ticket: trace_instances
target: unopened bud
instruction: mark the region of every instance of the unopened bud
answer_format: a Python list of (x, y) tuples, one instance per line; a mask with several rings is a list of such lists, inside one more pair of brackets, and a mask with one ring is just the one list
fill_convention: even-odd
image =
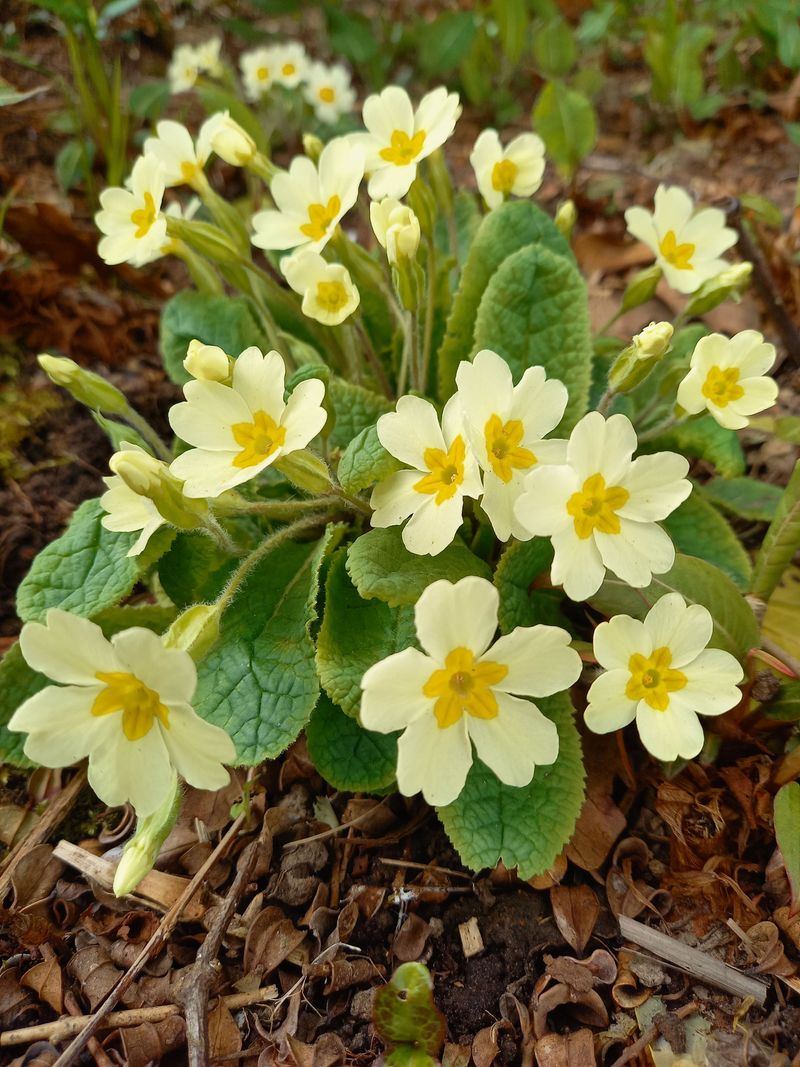
[(669, 349), (674, 331), (671, 323), (664, 321), (659, 322), (652, 322), (639, 333), (633, 337), (633, 344), (642, 359), (650, 357), (661, 358)]
[(137, 820), (137, 826), (134, 836), (125, 844), (121, 858), (116, 870), (113, 883), (113, 891), (116, 897), (124, 896), (134, 891), (143, 878), (152, 870), (162, 845), (175, 824), (180, 810), (181, 794), (177, 776), (173, 775), (173, 783), (165, 801), (153, 814)]
[(232, 360), (220, 347), (205, 344), (194, 338), (188, 345), (186, 358), (182, 361), (186, 371), (194, 378), (201, 381), (213, 381), (227, 384), (231, 376)]
[(305, 491), (313, 493), (323, 493), (331, 490), (331, 477), (329, 469), (323, 460), (310, 451), (304, 449), (292, 452), (275, 462), (275, 466), (292, 484)]
[(232, 166), (247, 166), (257, 153), (257, 146), (250, 134), (225, 111), (211, 116), (203, 125), (198, 136), (198, 148), (210, 149)]
[(669, 349), (673, 331), (672, 325), (666, 322), (650, 323), (650, 324), (632, 339), (632, 343), (621, 352), (613, 364), (609, 373), (609, 385), (616, 394), (629, 392), (645, 380)]
[(556, 212), (554, 219), (554, 223), (566, 240), (570, 239), (577, 220), (577, 209), (573, 200), (569, 199), (560, 204)]
[(163, 637), (163, 642), (166, 647), (184, 649), (196, 660), (201, 659), (217, 641), (220, 631), (220, 611), (217, 605), (198, 604), (185, 609), (174, 621)]
[(636, 274), (627, 286), (622, 298), (621, 307), (622, 311), (630, 310), (641, 305), (653, 297), (663, 273), (661, 267), (654, 265)]
[(436, 218), (436, 201), (432, 190), (421, 178), (417, 177), (412, 184), (407, 195), (409, 205), (416, 216), (421, 230), (428, 238), (432, 237)]
[(68, 391), (73, 398), (91, 408), (109, 414), (125, 414), (129, 408), (128, 402), (120, 390), (98, 374), (85, 370), (72, 360), (65, 357), (57, 357), (47, 354), (40, 354), (37, 358), (38, 363), (50, 380)]
[(114, 453), (109, 462), (110, 469), (136, 494), (150, 499), (167, 522), (179, 529), (192, 530), (202, 525), (208, 509), (206, 500), (188, 498), (183, 495), (181, 482), (172, 475), (165, 463), (146, 453), (130, 450)]
[(316, 135), (309, 133), (302, 134), (302, 141), (304, 153), (312, 162), (317, 163), (324, 147), (322, 140)]
[(753, 267), (752, 263), (746, 261), (730, 267), (705, 282), (689, 297), (685, 310), (686, 316), (696, 316), (704, 314), (718, 306), (729, 297), (738, 300), (749, 284)]
[(382, 247), (386, 249), (387, 257), (390, 264), (395, 265), (402, 259), (410, 259), (415, 257), (420, 241), (420, 222), (412, 209), (391, 198), (387, 198), (379, 202), (373, 201), (370, 206), (370, 219), (375, 235)]
[(180, 238), (193, 250), (205, 256), (220, 265), (239, 265), (241, 256), (232, 237), (217, 226), (202, 222), (167, 218), (167, 231), (170, 236)]

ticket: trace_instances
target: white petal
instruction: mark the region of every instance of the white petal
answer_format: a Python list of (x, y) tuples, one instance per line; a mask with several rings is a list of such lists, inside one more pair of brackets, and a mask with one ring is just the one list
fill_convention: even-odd
[(513, 401), (510, 412), (510, 418), (523, 420), (526, 438), (541, 438), (554, 429), (561, 420), (568, 401), (568, 392), (565, 385), (557, 379), (547, 379), (544, 370), (538, 366), (526, 370), (514, 391)]
[(545, 717), (535, 704), (498, 691), (497, 696), (499, 712), (495, 718), (485, 720), (469, 716), (468, 729), (476, 748), (478, 757), (507, 785), (522, 787), (532, 780), (536, 765), (550, 765), (557, 759), (559, 747), (558, 731), (554, 723)]
[(49, 686), (25, 701), (14, 713), (8, 723), (8, 730), (30, 734), (25, 743), (25, 752), (29, 759), (48, 767), (66, 767), (85, 757), (95, 744), (100, 728), (99, 718), (91, 716), (91, 706), (102, 687), (95, 681), (96, 687), (72, 686), (63, 687)]
[(695, 712), (680, 701), (675, 694), (670, 694), (670, 704), (666, 711), (655, 711), (644, 701), (639, 702), (636, 715), (636, 722), (641, 740), (647, 750), (658, 759), (667, 762), (671, 762), (680, 757), (684, 759), (692, 759), (701, 751), (704, 741), (704, 732)]
[(767, 374), (775, 362), (776, 354), (775, 346), (764, 341), (763, 337), (758, 331), (746, 330), (741, 332), (731, 339), (730, 345), (736, 364), (739, 368), (743, 379), (761, 376)]
[(320, 379), (312, 378), (298, 383), (289, 399), (281, 422), (286, 428), (286, 435), (282, 450), (284, 454), (304, 447), (312, 441), (322, 429), (327, 419), (327, 414), (322, 406), (325, 390), (324, 384)]
[(530, 536), (526, 528), (515, 516), (515, 506), (524, 489), (524, 479), (517, 478), (508, 483), (504, 482), (491, 471), (484, 473), (484, 491), (481, 501), (481, 506), (489, 519), (499, 541), (508, 541), (511, 535), (523, 540)]
[(593, 536), (583, 540), (578, 538), (572, 525), (552, 533), (551, 540), (555, 554), (551, 570), (551, 579), (554, 585), (561, 584), (567, 596), (571, 599), (577, 601), (588, 599), (598, 590), (605, 576), (605, 568)]
[(271, 209), (265, 209), (255, 214), (252, 218), (253, 233), (251, 237), (251, 243), (258, 248), (273, 250), (284, 250), (310, 244), (308, 236), (301, 231), (300, 226), (307, 220), (303, 217), (284, 213)]
[(629, 208), (625, 211), (625, 220), (628, 231), (636, 238), (644, 243), (655, 252), (658, 250), (659, 240), (655, 227), (652, 214), (643, 208), (638, 206)]
[(374, 487), (369, 504), (373, 509), (371, 525), (376, 528), (383, 528), (400, 524), (429, 499), (412, 488), (420, 480), (421, 472), (405, 470), (395, 473)]
[(409, 135), (413, 134), (414, 124), (413, 108), (406, 90), (396, 86), (388, 86), (381, 93), (370, 95), (365, 101), (362, 112), (364, 124), (369, 132), (383, 143), (384, 147), (391, 143), (391, 135), (396, 129)]
[(125, 670), (133, 674), (149, 688), (158, 694), (163, 702), (190, 702), (196, 687), (197, 677), (195, 664), (189, 653), (182, 649), (165, 647), (160, 637), (149, 629), (134, 627), (113, 635), (111, 642)]
[(649, 631), (642, 622), (626, 615), (617, 615), (606, 622), (600, 623), (594, 631), (593, 645), (596, 658), (600, 664), (608, 670), (627, 669), (631, 656), (637, 653), (648, 657), (653, 649), (652, 638)]
[(423, 687), (439, 665), (415, 648), (407, 648), (380, 661), (366, 671), (361, 682), (362, 691), (360, 719), (365, 728), (383, 733), (403, 729), (422, 715), (432, 715), (434, 701), (423, 694)]
[(618, 512), (620, 517), (646, 522), (653, 522), (666, 518), (691, 494), (691, 484), (686, 479), (690, 464), (684, 457), (672, 452), (662, 452), (651, 455), (641, 456), (633, 461), (619, 483), (630, 494), (629, 498)]
[(379, 440), (385, 449), (402, 462), (424, 472), (428, 469), (424, 459), (425, 451), (430, 448), (446, 450), (444, 440), (436, 411), (432, 404), (421, 398), (408, 395), (399, 398), (395, 411), (382, 415), (377, 422), (377, 432)]
[(578, 489), (578, 478), (571, 467), (564, 465), (536, 466), (525, 479), (523, 492), (515, 505), (515, 515), (530, 535), (548, 536), (566, 528), (574, 530), (574, 524), (566, 509), (567, 501)]
[(165, 800), (173, 781), (172, 765), (159, 728), (154, 725), (143, 738), (134, 742), (128, 741), (123, 732), (121, 715), (107, 716), (116, 728), (108, 733), (102, 744), (91, 752), (89, 761), (88, 780), (98, 797), (110, 806), (118, 806), (130, 801), (139, 816), (146, 816), (158, 809)]
[(690, 663), (681, 667), (687, 678), (687, 685), (679, 693), (680, 698), (700, 714), (711, 715), (718, 715), (737, 705), (741, 699), (741, 692), (737, 686), (744, 676), (741, 665), (731, 654), (719, 649), (705, 649)]
[(679, 593), (670, 593), (660, 598), (650, 610), (644, 621), (644, 626), (652, 641), (652, 648), (668, 647), (672, 654), (671, 667), (678, 668), (694, 660), (710, 641), (713, 630), (713, 622), (710, 612), (701, 605), (688, 605)]
[(455, 583), (439, 580), (429, 585), (418, 599), (415, 609), (415, 621), (417, 634), (420, 644), (433, 659), (442, 664), (453, 649), (461, 647), (469, 649), (476, 657), (482, 655), (490, 645), (497, 628), (499, 595), (492, 583), (483, 578), (468, 576)]
[(402, 531), (402, 540), (408, 551), (418, 555), (437, 555), (451, 544), (462, 522), (463, 516), (463, 495), (457, 492), (454, 496), (440, 505), (436, 503), (435, 497), (431, 495), (415, 511)]
[(775, 404), (778, 397), (778, 385), (771, 377), (755, 377), (742, 379), (738, 384), (744, 389), (744, 394), (741, 398), (731, 401), (728, 406), (738, 415), (749, 416), (763, 411)]
[(653, 574), (664, 574), (674, 564), (675, 550), (669, 535), (656, 524), (635, 522), (621, 518), (619, 534), (604, 534), (595, 532), (593, 536), (604, 564), (620, 578), (635, 588), (642, 588), (650, 584)]
[(279, 453), (274, 453), (260, 464), (242, 468), (234, 466), (233, 461), (239, 454), (239, 449), (235, 452), (209, 451), (199, 448), (195, 448), (183, 453), (174, 460), (170, 467), (171, 472), (178, 478), (184, 480), (183, 493), (190, 498), (215, 498), (223, 492), (255, 477), (272, 462)]
[(464, 715), (455, 725), (443, 729), (439, 728), (435, 717), (432, 713), (418, 719), (408, 727), (398, 741), (398, 759), (397, 776), (398, 788), (401, 794), (411, 796), (421, 791), (426, 801), (431, 805), (444, 806), (455, 800), (463, 789), (467, 774), (472, 763), (472, 752)]
[(498, 690), (523, 696), (544, 697), (567, 690), (578, 678), (582, 668), (579, 654), (570, 646), (571, 637), (567, 631), (557, 627), (546, 625), (538, 625), (531, 627), (518, 627), (508, 635), (500, 637), (496, 643), (488, 649), (483, 658), (508, 666), (508, 674), (495, 686)]
[(595, 733), (604, 734), (621, 729), (635, 720), (637, 708), (637, 701), (628, 699), (625, 692), (631, 673), (626, 669), (616, 669), (602, 673), (592, 684), (587, 695), (588, 702), (584, 718), (588, 728)]
[(382, 199), (388, 197), (401, 198), (406, 195), (416, 176), (417, 166), (416, 162), (405, 166), (399, 166), (392, 164), (386, 165), (375, 171), (369, 179), (368, 188), (369, 196), (374, 199)]
[(188, 783), (198, 789), (215, 790), (223, 788), (229, 783), (230, 775), (223, 764), (230, 764), (236, 759), (235, 745), (225, 730), (202, 719), (187, 703), (169, 703), (169, 726), (166, 730), (160, 725), (163, 741), (178, 772)]
[(662, 237), (670, 228), (678, 237), (694, 212), (694, 202), (686, 191), (677, 186), (669, 187), (662, 185), (656, 191), (654, 201), (655, 209), (654, 216), (658, 232)]
[(234, 362), (233, 373), (233, 390), (242, 397), (252, 413), (263, 411), (276, 421), (280, 423), (284, 407), (283, 395), (284, 391), (285, 367), (283, 360), (275, 350), (262, 355), (258, 347), (252, 346), (243, 351)]
[(45, 624), (31, 622), (24, 625), (20, 635), (20, 645), (23, 656), (30, 667), (57, 682), (80, 685), (97, 685), (96, 672), (113, 672), (121, 669), (114, 651), (97, 624), (58, 609), (49, 609)]

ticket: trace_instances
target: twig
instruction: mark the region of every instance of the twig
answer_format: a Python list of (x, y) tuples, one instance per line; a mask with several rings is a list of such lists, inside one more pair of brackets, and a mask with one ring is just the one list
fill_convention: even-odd
[[(622, 1067), (629, 1062), (637, 1058), (641, 1052), (659, 1036), (660, 1031), (657, 1025), (653, 1024), (643, 1031), (639, 1039), (627, 1048), (610, 1067)], [(694, 1000), (676, 1010), (674, 1016), (681, 1020), (690, 1016), (699, 1010), (700, 1004)]]
[(206, 876), (234, 838), (246, 819), (243, 814), (238, 816), (227, 832), (196, 873), (182, 894), (162, 919), (157, 928), (133, 963), (106, 996), (94, 1014), (88, 1017), (84, 1028), (58, 1058), (53, 1067), (68, 1067), (76, 1061), (91, 1038), (103, 1022), (104, 1018), (124, 994), (144, 967), (153, 953), (161, 949), (168, 939), (181, 916), (184, 908), (204, 882)]
[(679, 966), (692, 976), (740, 997), (752, 997), (760, 1007), (765, 1003), (768, 987), (764, 982), (748, 976), (701, 951), (628, 917), (621, 915), (619, 919), (620, 930), (624, 938), (649, 950), (659, 957)]
[[(46, 1040), (54, 1044), (81, 1032), (92, 1016), (79, 1015), (19, 1029), (6, 1031), (0, 1035), (0, 1047), (31, 1043), (41, 1040)], [(101, 1022), (99, 1029), (107, 1030), (137, 1026), (143, 1023), (157, 1023), (180, 1013), (180, 1007), (176, 1003), (108, 1013)], [(273, 1000), (277, 995), (277, 986), (270, 985), (251, 992), (226, 995), (221, 998), (224, 1005), (232, 1011)]]
[(344, 830), (356, 825), (365, 819), (383, 806), (384, 801), (381, 801), (375, 805), (348, 822), (343, 823), (338, 826), (311, 836), (284, 843), (284, 849), (296, 847), (311, 842), (319, 840), (323, 840), (336, 835)]
[(27, 835), (11, 852), (4, 863), (0, 877), (0, 903), (10, 887), (15, 869), (22, 858), (40, 844), (44, 842), (65, 817), (75, 802), (86, 781), (86, 770), (80, 769), (58, 795), (50, 801), (43, 816)]
[(256, 859), (270, 832), (265, 820), (259, 838), (248, 845), (239, 858), (236, 875), (197, 955), (195, 962), (186, 973), (175, 998), (183, 1005), (186, 1023), (188, 1061), (191, 1067), (206, 1067), (209, 1061), (208, 1020), (208, 1002), (211, 989), (218, 976), (218, 966), (217, 959), (225, 932), (233, 916), (239, 901), (249, 882), (254, 868)]
[(423, 863), (406, 860), (401, 860), (384, 857), (377, 857), (378, 861), (385, 865), (400, 868), (416, 869), (427, 872), (440, 873), (472, 882), (474, 876), (450, 868), (438, 866), (428, 863)]
[[(106, 1053), (98, 1040), (93, 1037), (88, 1041), (88, 1049), (95, 1061), (97, 1067), (114, 1067), (113, 1062)], [(81, 1017), (81, 1011), (75, 995), (69, 991), (64, 994), (64, 1006), (71, 1017)]]

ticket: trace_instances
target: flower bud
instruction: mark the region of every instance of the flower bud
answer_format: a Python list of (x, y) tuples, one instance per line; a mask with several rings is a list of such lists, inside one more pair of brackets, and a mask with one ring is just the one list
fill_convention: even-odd
[(292, 452), (276, 461), (274, 465), (291, 483), (303, 490), (313, 493), (323, 493), (331, 490), (331, 477), (329, 469), (323, 460), (310, 451), (304, 449)]
[(639, 333), (633, 337), (633, 344), (639, 354), (640, 359), (651, 357), (660, 358), (668, 351), (673, 335), (673, 327), (671, 323), (664, 321), (659, 322), (652, 322)]
[(256, 155), (257, 147), (251, 135), (225, 111), (211, 116), (202, 126), (198, 139), (198, 145), (207, 146), (230, 165), (237, 166), (246, 166)]
[(217, 641), (220, 631), (220, 611), (217, 605), (198, 604), (185, 609), (174, 621), (163, 637), (164, 647), (184, 649), (196, 660), (200, 660)]
[(302, 136), (303, 149), (305, 154), (313, 163), (317, 163), (324, 147), (322, 140), (316, 135), (309, 133), (304, 133)]
[(397, 265), (400, 259), (409, 259), (415, 257), (420, 241), (420, 222), (412, 209), (391, 198), (379, 202), (373, 201), (370, 206), (370, 218), (375, 235), (382, 247), (386, 249), (389, 264)]
[(696, 316), (704, 314), (718, 306), (729, 297), (738, 300), (749, 284), (753, 267), (752, 263), (746, 261), (735, 265), (724, 270), (718, 275), (703, 283), (689, 298), (685, 310), (686, 316)]
[(653, 297), (663, 272), (659, 266), (654, 265), (636, 274), (628, 285), (623, 295), (621, 307), (622, 311), (627, 311), (639, 306)]
[(199, 499), (189, 499), (183, 495), (181, 482), (172, 475), (165, 463), (146, 453), (130, 450), (114, 453), (109, 462), (110, 469), (136, 494), (150, 499), (167, 522), (179, 529), (190, 530), (201, 526), (208, 509), (207, 501)]
[(129, 409), (128, 401), (119, 389), (98, 374), (85, 370), (72, 360), (65, 357), (57, 357), (47, 354), (40, 354), (37, 358), (39, 365), (53, 383), (66, 389), (74, 399), (93, 409), (110, 414), (125, 414)]
[(182, 361), (184, 368), (193, 378), (203, 381), (213, 381), (227, 384), (230, 380), (232, 364), (231, 358), (220, 347), (206, 344), (194, 338), (188, 345), (186, 358)]
[(665, 322), (650, 324), (632, 339), (632, 343), (621, 352), (612, 366), (608, 376), (609, 385), (616, 394), (629, 392), (645, 380), (669, 349), (673, 331), (672, 324)]
[(570, 240), (577, 218), (577, 211), (576, 206), (573, 200), (569, 199), (560, 204), (555, 214), (554, 223), (566, 240)]
[(172, 787), (161, 807), (148, 817), (137, 819), (137, 827), (133, 837), (125, 844), (121, 858), (116, 870), (113, 883), (113, 891), (116, 897), (124, 896), (134, 891), (143, 878), (152, 870), (162, 845), (175, 824), (180, 810), (181, 792), (176, 775)]
[(241, 260), (241, 256), (232, 237), (216, 226), (208, 223), (170, 218), (167, 221), (167, 231), (170, 236), (179, 238), (185, 242), (187, 246), (221, 266), (229, 265), (238, 266)]

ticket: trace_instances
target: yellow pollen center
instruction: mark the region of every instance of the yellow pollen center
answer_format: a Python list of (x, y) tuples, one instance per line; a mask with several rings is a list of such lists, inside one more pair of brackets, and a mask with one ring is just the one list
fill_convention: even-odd
[(149, 688), (134, 675), (126, 672), (97, 672), (95, 677), (106, 686), (94, 700), (91, 710), (92, 716), (102, 716), (122, 711), (122, 729), (125, 736), (129, 741), (138, 741), (148, 734), (156, 717), (165, 729), (169, 729), (169, 717), (168, 708), (161, 702), (158, 694)]
[(154, 201), (152, 194), (149, 191), (144, 193), (144, 207), (135, 210), (130, 214), (131, 221), (137, 228), (134, 234), (135, 238), (139, 239), (145, 236), (153, 224), (156, 220), (157, 214)]
[(638, 653), (630, 657), (628, 667), (631, 674), (626, 686), (626, 696), (632, 700), (643, 700), (655, 711), (666, 711), (670, 701), (669, 694), (685, 687), (687, 683), (687, 676), (679, 670), (671, 668), (672, 652), (668, 646), (657, 648), (648, 658)]
[(199, 169), (197, 164), (195, 162), (185, 161), (180, 164), (181, 176), (186, 183), (190, 183), (195, 177)]
[(324, 87), (319, 89), (318, 93), (320, 100), (326, 103), (333, 103), (335, 99), (335, 90), (331, 87)]
[(262, 66), (257, 69), (256, 74), (258, 79), (262, 81), (266, 81), (269, 77), (269, 70), (266, 66)]
[(473, 652), (464, 647), (457, 647), (447, 654), (444, 668), (433, 672), (423, 687), (423, 696), (436, 699), (433, 710), (439, 729), (446, 729), (459, 721), (464, 713), (480, 719), (490, 719), (498, 716), (498, 703), (491, 687), (502, 681), (508, 673), (508, 666), (492, 661), (476, 661)]
[(317, 303), (322, 310), (332, 313), (338, 312), (346, 305), (348, 298), (347, 290), (341, 281), (318, 281), (317, 286)]
[(511, 482), (514, 469), (528, 469), (538, 461), (533, 451), (519, 446), (524, 434), (524, 426), (521, 420), (508, 420), (505, 424), (497, 414), (493, 414), (486, 423), (484, 431), (486, 448), (489, 461), (495, 474), (505, 483)]
[(494, 164), (491, 181), (494, 189), (504, 194), (508, 194), (512, 191), (518, 172), (518, 165), (509, 159), (503, 159)]
[(328, 201), (326, 206), (320, 203), (313, 203), (309, 205), (308, 210), (309, 222), (300, 226), (301, 232), (315, 241), (319, 241), (325, 237), (329, 228), (339, 213), (341, 206), (339, 195), (333, 195)]
[(398, 166), (405, 166), (411, 163), (421, 153), (426, 137), (425, 130), (420, 130), (411, 137), (402, 130), (395, 129), (391, 135), (390, 146), (380, 150), (379, 155), (385, 160)]
[(691, 259), (695, 252), (696, 246), (692, 243), (684, 243), (678, 244), (674, 230), (668, 230), (659, 245), (660, 253), (666, 261), (677, 269), (686, 270), (694, 270)]
[(238, 468), (245, 468), (258, 465), (271, 456), (285, 442), (286, 428), (279, 425), (264, 411), (257, 411), (254, 415), (254, 421), (234, 424), (231, 427), (232, 434), (242, 450), (233, 460), (233, 465)]
[(739, 384), (740, 372), (739, 368), (733, 367), (723, 369), (718, 366), (713, 366), (708, 372), (706, 379), (702, 387), (701, 392), (707, 399), (720, 408), (724, 408), (732, 401), (740, 399), (744, 394), (744, 388)]
[(285, 63), (282, 67), (281, 72), (283, 76), (288, 77), (292, 75), (296, 72), (296, 66), (292, 63)]
[(426, 449), (424, 453), (424, 462), (430, 472), (413, 485), (414, 490), (422, 494), (435, 495), (435, 502), (438, 507), (455, 495), (464, 478), (465, 444), (461, 435), (456, 435), (448, 451), (432, 447)]
[(588, 539), (594, 530), (606, 534), (620, 534), (620, 521), (616, 513), (629, 499), (629, 492), (621, 486), (607, 487), (603, 476), (598, 473), (585, 480), (582, 489), (572, 495), (567, 503), (567, 512), (573, 517), (576, 535), (583, 540)]

